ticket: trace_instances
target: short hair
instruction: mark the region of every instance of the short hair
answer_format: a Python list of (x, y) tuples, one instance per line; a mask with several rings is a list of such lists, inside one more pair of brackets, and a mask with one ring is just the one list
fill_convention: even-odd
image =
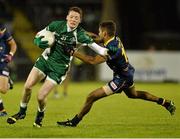
[(106, 30), (109, 36), (114, 36), (116, 32), (116, 23), (114, 21), (110, 20), (106, 21), (104, 21), (99, 24), (99, 27)]
[(4, 30), (6, 28), (4, 24), (0, 23), (0, 31)]
[(82, 19), (83, 13), (81, 8), (76, 6), (72, 7), (70, 7), (68, 11), (69, 14), (70, 11), (74, 11), (80, 14), (80, 18)]

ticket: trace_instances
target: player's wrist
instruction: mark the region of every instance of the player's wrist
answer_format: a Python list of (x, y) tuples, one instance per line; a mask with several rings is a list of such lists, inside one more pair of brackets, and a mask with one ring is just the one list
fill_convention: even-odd
[(14, 54), (13, 52), (9, 52), (9, 56), (10, 54), (13, 58)]

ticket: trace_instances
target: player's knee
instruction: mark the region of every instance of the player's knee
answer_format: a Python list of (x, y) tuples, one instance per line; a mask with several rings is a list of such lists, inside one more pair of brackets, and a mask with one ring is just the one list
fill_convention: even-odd
[(30, 92), (32, 90), (32, 86), (30, 84), (26, 83), (24, 86), (24, 88), (26, 92)]
[(6, 94), (8, 90), (8, 86), (0, 86), (0, 93), (5, 94)]
[(126, 94), (128, 97), (129, 98), (133, 98), (131, 99), (136, 98), (138, 97), (138, 94), (135, 92), (134, 93), (130, 93)]
[(7, 89), (5, 88), (0, 88), (0, 93), (5, 94), (7, 93)]

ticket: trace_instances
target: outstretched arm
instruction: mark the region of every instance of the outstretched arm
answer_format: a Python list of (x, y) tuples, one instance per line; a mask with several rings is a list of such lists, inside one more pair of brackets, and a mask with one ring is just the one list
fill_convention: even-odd
[(106, 57), (103, 57), (99, 55), (95, 56), (96, 57), (85, 55), (76, 51), (76, 53), (75, 51), (73, 56), (81, 60), (86, 63), (91, 64), (93, 65), (102, 63), (106, 61)]
[(12, 38), (11, 39), (7, 41), (7, 43), (9, 47), (10, 50), (8, 55), (7, 53), (4, 58), (4, 61), (8, 63), (11, 62), (14, 55), (16, 51), (17, 47), (15, 40)]
[(17, 47), (17, 45), (14, 39), (13, 38), (7, 42), (10, 48), (10, 53), (12, 56), (16, 53)]
[(102, 47), (94, 42), (95, 43), (89, 44), (88, 45), (89, 47), (97, 53), (102, 56), (107, 56), (108, 54), (108, 49), (103, 47)]

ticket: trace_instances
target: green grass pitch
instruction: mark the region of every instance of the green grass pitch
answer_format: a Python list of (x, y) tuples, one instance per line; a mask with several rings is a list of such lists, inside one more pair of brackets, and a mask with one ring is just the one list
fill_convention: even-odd
[[(37, 104), (36, 97), (40, 85), (33, 88), (33, 94), (29, 104), (26, 118), (17, 122), (16, 124), (12, 125), (8, 125), (6, 122), (7, 117), (0, 117), (0, 138), (106, 138), (104, 137), (111, 138), (147, 138), (145, 137), (157, 138), (161, 137), (166, 138), (175, 138), (180, 137), (180, 113), (179, 109), (180, 103), (180, 85), (167, 83), (163, 84), (157, 83), (152, 84), (144, 83), (143, 84), (137, 83), (135, 88), (141, 90), (146, 90), (157, 96), (161, 96), (165, 98), (172, 99), (175, 103), (177, 108), (176, 113), (173, 117), (162, 107), (154, 103), (136, 99), (130, 99), (126, 97), (124, 93), (119, 94), (108, 97), (100, 100), (95, 103), (89, 114), (85, 116), (83, 120), (78, 126), (74, 128), (66, 127), (58, 127), (55, 122), (65, 120), (68, 118), (72, 118), (81, 108), (83, 104), (88, 93), (97, 88), (105, 84), (101, 82), (82, 82), (78, 83), (71, 83), (69, 87), (69, 92), (67, 97), (65, 98), (54, 99), (52, 93), (48, 97), (48, 102), (45, 117), (43, 121), (43, 127), (39, 129), (33, 127), (32, 125), (34, 121), (37, 108)], [(1, 95), (4, 101), (5, 106), (9, 116), (15, 113), (19, 110), (19, 106), (23, 84), (21, 83), (15, 83), (14, 89), (5, 95)], [(61, 92), (61, 87), (59, 87), (59, 91)]]

